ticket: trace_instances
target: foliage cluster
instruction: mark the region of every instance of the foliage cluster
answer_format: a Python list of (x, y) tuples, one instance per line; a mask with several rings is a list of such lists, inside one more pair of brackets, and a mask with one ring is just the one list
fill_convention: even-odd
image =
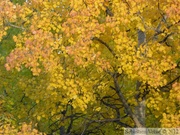
[[(180, 25), (180, 0), (25, 0), (0, 0), (0, 78), (0, 132), (12, 134), (41, 134), (38, 131), (48, 134), (71, 134), (75, 135), (84, 134), (122, 134), (123, 127), (180, 127), (180, 44)], [(26, 124), (20, 125), (25, 122), (30, 124)]]

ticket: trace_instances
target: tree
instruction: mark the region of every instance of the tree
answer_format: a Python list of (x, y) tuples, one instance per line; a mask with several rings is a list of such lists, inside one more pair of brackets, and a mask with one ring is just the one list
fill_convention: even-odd
[[(174, 0), (170, 1), (166, 0), (152, 0), (148, 1), (144, 0), (109, 0), (72, 0), (68, 1), (64, 0), (55, 0), (51, 1), (47, 0), (29, 0), (23, 3), (17, 4), (13, 3), (8, 0), (4, 0), (0, 2), (1, 17), (0, 15), (1, 29), (0, 37), (2, 44), (10, 30), (15, 29), (19, 31), (12, 34), (13, 45), (10, 44), (6, 46), (12, 46), (10, 54), (3, 56), (7, 59), (4, 64), (7, 71), (1, 71), (6, 77), (11, 71), (16, 74), (9, 75), (18, 79), (13, 88), (8, 93), (13, 96), (4, 96), (5, 101), (9, 98), (14, 102), (9, 112), (14, 118), (17, 125), (22, 122), (32, 122), (32, 126), (37, 125), (38, 130), (46, 133), (67, 134), (116, 134), (122, 132), (122, 127), (180, 127), (179, 121), (180, 115), (179, 111), (180, 67), (179, 27), (180, 17), (179, 0)], [(6, 82), (11, 85), (11, 79)], [(11, 103), (5, 102), (6, 106)]]

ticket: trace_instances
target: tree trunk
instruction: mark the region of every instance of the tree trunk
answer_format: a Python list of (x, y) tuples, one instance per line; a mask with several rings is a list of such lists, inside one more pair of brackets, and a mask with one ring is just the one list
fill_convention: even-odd
[[(138, 104), (135, 108), (135, 114), (143, 127), (145, 127), (145, 97), (140, 100), (139, 99), (139, 95), (141, 94), (140, 91), (141, 82), (139, 81), (137, 81), (136, 86), (137, 95), (136, 96), (136, 100)], [(141, 47), (139, 46), (146, 42), (146, 36), (145, 32), (144, 32), (140, 30), (138, 30), (138, 47)]]

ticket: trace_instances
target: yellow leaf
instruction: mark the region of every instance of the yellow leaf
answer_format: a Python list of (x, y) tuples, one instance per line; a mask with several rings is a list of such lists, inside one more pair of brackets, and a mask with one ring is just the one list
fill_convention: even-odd
[(37, 116), (37, 120), (40, 121), (41, 120), (41, 116)]

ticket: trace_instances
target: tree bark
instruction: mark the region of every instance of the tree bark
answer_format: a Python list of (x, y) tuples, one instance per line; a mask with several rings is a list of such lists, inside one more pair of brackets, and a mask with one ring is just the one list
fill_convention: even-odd
[[(137, 95), (135, 97), (138, 105), (135, 107), (135, 114), (137, 117), (139, 122), (141, 123), (142, 127), (145, 127), (145, 97), (143, 97), (140, 101), (139, 98), (140, 93), (141, 95), (140, 90), (141, 82), (139, 81), (136, 82), (136, 87)], [(143, 44), (146, 42), (146, 36), (145, 32), (144, 32), (140, 30), (138, 30), (138, 48)]]

